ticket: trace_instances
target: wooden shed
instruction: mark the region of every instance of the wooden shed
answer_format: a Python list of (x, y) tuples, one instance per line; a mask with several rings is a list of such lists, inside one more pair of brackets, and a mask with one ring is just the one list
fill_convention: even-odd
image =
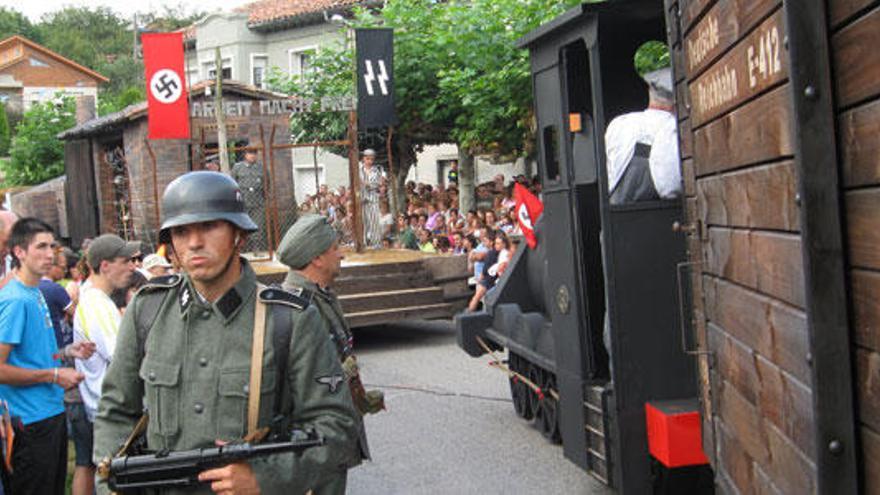
[[(161, 216), (160, 203), (164, 189), (173, 179), (186, 172), (204, 169), (206, 155), (216, 153), (217, 143), (213, 96), (206, 95), (206, 89), (214, 84), (207, 81), (191, 87), (191, 140), (148, 140), (147, 102), (131, 105), (119, 112), (88, 121), (60, 134), (59, 138), (65, 141), (65, 164), (67, 179), (67, 203), (69, 235), (73, 244), (78, 245), (83, 239), (112, 231), (125, 238), (146, 241), (155, 245)], [(290, 149), (272, 149), (271, 144), (287, 144), (290, 139), (289, 127), (290, 97), (229, 81), (224, 81), (223, 108), (226, 115), (227, 138), (232, 145), (256, 147), (260, 161), (272, 178), (271, 204), (277, 207), (278, 229), (282, 234), (295, 218), (295, 204)]]

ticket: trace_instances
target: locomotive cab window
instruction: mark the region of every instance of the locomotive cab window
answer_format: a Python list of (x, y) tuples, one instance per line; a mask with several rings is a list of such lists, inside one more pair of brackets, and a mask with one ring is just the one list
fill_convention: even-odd
[(548, 125), (543, 128), (542, 133), (542, 138), (544, 154), (545, 174), (546, 179), (552, 181), (560, 181), (559, 162), (560, 157), (559, 142), (559, 132), (557, 126), (553, 125)]

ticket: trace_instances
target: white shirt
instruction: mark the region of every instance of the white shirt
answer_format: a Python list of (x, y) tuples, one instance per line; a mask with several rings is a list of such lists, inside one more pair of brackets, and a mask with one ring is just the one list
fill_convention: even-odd
[(609, 191), (613, 191), (626, 169), (627, 165), (633, 157), (636, 143), (640, 142), (651, 146), (649, 161), (649, 167), (656, 190), (661, 198), (674, 198), (681, 194), (681, 178), (676, 118), (671, 112), (654, 109), (648, 109), (642, 112), (635, 112), (615, 117), (607, 128), (605, 136)]
[(115, 350), (116, 340), (122, 317), (118, 309), (109, 296), (101, 290), (90, 285), (81, 289), (79, 302), (74, 317), (74, 342), (83, 341), (95, 342), (96, 350), (88, 360), (75, 359), (75, 368), (86, 377), (78, 386), (89, 420), (94, 421), (101, 393), (102, 382)]

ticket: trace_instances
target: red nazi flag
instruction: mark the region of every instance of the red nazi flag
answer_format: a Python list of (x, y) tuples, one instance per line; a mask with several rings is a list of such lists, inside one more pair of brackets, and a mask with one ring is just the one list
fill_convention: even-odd
[(534, 226), (543, 211), (543, 204), (540, 199), (530, 192), (527, 188), (516, 182), (514, 191), (515, 203), (515, 210), (517, 215), (518, 223), (526, 239), (528, 245), (532, 250), (537, 246), (537, 240), (534, 230)]
[(183, 33), (151, 33), (142, 35), (143, 56), (145, 68), (145, 79), (147, 86), (148, 110), (148, 138), (153, 139), (190, 139), (187, 93), (185, 82), (183, 39)]

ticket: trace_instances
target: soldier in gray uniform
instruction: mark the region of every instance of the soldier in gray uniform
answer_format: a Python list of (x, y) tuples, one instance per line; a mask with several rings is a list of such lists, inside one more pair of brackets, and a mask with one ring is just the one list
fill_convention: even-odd
[[(336, 296), (329, 287), (340, 273), (343, 256), (338, 245), (336, 232), (324, 216), (312, 214), (301, 217), (289, 230), (280, 243), (279, 260), (291, 269), (284, 282), (285, 289), (309, 301), (311, 306), (317, 307), (321, 316), (321, 328), (330, 338), (335, 345), (338, 358), (342, 364), (352, 397), (360, 415), (378, 412), (384, 408), (383, 393), (377, 390), (367, 392), (361, 383), (356, 359), (354, 355), (352, 334)], [(346, 472), (342, 471), (315, 489), (315, 495), (335, 494), (344, 493), (346, 484)], [(363, 421), (359, 420), (359, 444), (361, 457), (368, 460), (369, 454)]]
[[(322, 317), (318, 308), (302, 298), (278, 289), (258, 287), (253, 269), (239, 254), (242, 245), (256, 226), (246, 213), (238, 186), (225, 174), (201, 171), (185, 174), (168, 185), (163, 198), (160, 240), (170, 243), (171, 253), (186, 275), (173, 275), (152, 280), (132, 301), (121, 324), (114, 358), (105, 377), (95, 428), (94, 458), (98, 461), (116, 453), (146, 408), (149, 418), (145, 436), (148, 449), (177, 451), (215, 446), (216, 441), (234, 441), (259, 428), (283, 423), (287, 427), (316, 430), (325, 440), (325, 446), (312, 448), (300, 455), (277, 454), (200, 473), (201, 489), (185, 493), (305, 493), (333, 474), (359, 463), (357, 442), (360, 420), (347, 390), (337, 385), (345, 380), (334, 346), (321, 328)], [(260, 360), (251, 361), (258, 298), (265, 315), (265, 338)], [(251, 370), (263, 370), (259, 393), (250, 394)], [(273, 337), (280, 328), (292, 328), (287, 345), (278, 345)], [(247, 425), (249, 404), (256, 404), (258, 400), (255, 429)]]
[(251, 149), (244, 152), (244, 159), (232, 166), (231, 175), (240, 186), (247, 214), (256, 223), (257, 231), (249, 237), (246, 250), (251, 252), (267, 250), (266, 215), (265, 206), (266, 202), (265, 191), (269, 189), (269, 180), (264, 177), (262, 164), (257, 161), (257, 153)]

